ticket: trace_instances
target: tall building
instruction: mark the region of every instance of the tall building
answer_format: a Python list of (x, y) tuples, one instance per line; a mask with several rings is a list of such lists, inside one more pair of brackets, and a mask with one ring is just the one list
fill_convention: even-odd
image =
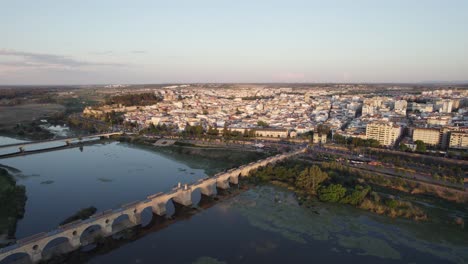
[(376, 122), (367, 124), (366, 129), (366, 135), (367, 139), (374, 139), (379, 141), (380, 145), (387, 146), (393, 146), (397, 140), (401, 135), (401, 127), (393, 124), (392, 122)]
[(464, 132), (451, 132), (450, 135), (449, 148), (464, 149), (468, 149), (468, 133)]
[(437, 146), (441, 144), (441, 131), (440, 129), (432, 128), (414, 128), (412, 137), (413, 141), (417, 141), (418, 140), (422, 141), (426, 144), (428, 145)]
[(449, 99), (443, 99), (445, 100), (440, 100), (436, 102), (436, 107), (439, 111), (441, 113), (452, 113), (453, 101)]
[(369, 105), (363, 105), (362, 108), (362, 114), (363, 116), (368, 115), (373, 115), (374, 113), (374, 107)]
[(407, 106), (407, 101), (405, 100), (399, 100), (395, 101), (394, 109), (395, 113), (402, 115), (404, 115), (406, 114)]

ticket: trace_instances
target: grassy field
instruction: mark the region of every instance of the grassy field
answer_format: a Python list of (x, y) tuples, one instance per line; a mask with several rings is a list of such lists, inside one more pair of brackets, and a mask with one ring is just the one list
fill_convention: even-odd
[(45, 118), (52, 115), (60, 113), (65, 111), (65, 107), (61, 105), (57, 104), (24, 104), (26, 105), (8, 106), (0, 106), (0, 129), (7, 129), (15, 126), (19, 123), (24, 123)]

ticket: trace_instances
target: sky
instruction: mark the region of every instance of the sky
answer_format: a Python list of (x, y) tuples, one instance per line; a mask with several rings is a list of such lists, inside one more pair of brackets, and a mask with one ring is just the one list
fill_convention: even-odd
[(69, 0), (0, 0), (0, 85), (19, 84), (133, 84), (156, 83), (234, 82), (399, 82), (468, 81), (468, 0), (394, 0), (390, 1), (378, 0), (234, 0), (133, 0)]

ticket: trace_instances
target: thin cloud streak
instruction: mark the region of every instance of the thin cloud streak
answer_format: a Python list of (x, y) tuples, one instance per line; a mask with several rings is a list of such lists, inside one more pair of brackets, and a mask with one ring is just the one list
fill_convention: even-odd
[(95, 55), (111, 55), (115, 54), (115, 52), (110, 50), (106, 51), (102, 51), (94, 52), (90, 52), (90, 54)]
[(124, 64), (116, 63), (96, 62), (84, 61), (75, 59), (71, 57), (62, 55), (50, 54), (27, 52), (11, 50), (4, 49), (0, 49), (0, 56), (12, 57), (15, 61), (6, 61), (0, 62), (0, 65), (14, 67), (19, 67), (52, 68), (74, 68), (94, 66), (125, 66)]

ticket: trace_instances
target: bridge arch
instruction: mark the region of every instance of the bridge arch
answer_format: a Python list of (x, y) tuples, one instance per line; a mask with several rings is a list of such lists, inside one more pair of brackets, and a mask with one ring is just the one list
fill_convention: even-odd
[(141, 227), (145, 227), (150, 225), (155, 215), (153, 211), (153, 209), (151, 205), (149, 205), (137, 211), (136, 214), (139, 214), (140, 219), (140, 223)]
[(196, 188), (192, 190), (191, 195), (191, 199), (193, 206), (197, 206), (200, 202), (202, 198), (202, 191), (201, 187), (196, 187)]
[(164, 204), (165, 204), (165, 215), (166, 217), (170, 217), (174, 215), (176, 210), (175, 206), (175, 202), (174, 202), (173, 198), (169, 198)]
[(64, 236), (61, 236), (54, 238), (47, 242), (42, 249), (41, 255), (42, 254), (42, 259), (48, 259), (54, 256), (69, 252), (73, 249), (73, 248), (68, 237)]
[(97, 238), (105, 236), (104, 235), (104, 229), (101, 225), (96, 223), (97, 224), (93, 224), (89, 225), (85, 228), (83, 230), (81, 233), (78, 233), (80, 237), (80, 242), (82, 245), (91, 244), (95, 242)]
[(127, 214), (122, 214), (112, 220), (111, 229), (112, 227), (112, 233), (115, 233), (123, 230), (130, 226), (130, 216)]
[(22, 263), (27, 264), (33, 263), (29, 254), (25, 252), (19, 252), (12, 254), (1, 260), (0, 259), (0, 264), (1, 264)]

